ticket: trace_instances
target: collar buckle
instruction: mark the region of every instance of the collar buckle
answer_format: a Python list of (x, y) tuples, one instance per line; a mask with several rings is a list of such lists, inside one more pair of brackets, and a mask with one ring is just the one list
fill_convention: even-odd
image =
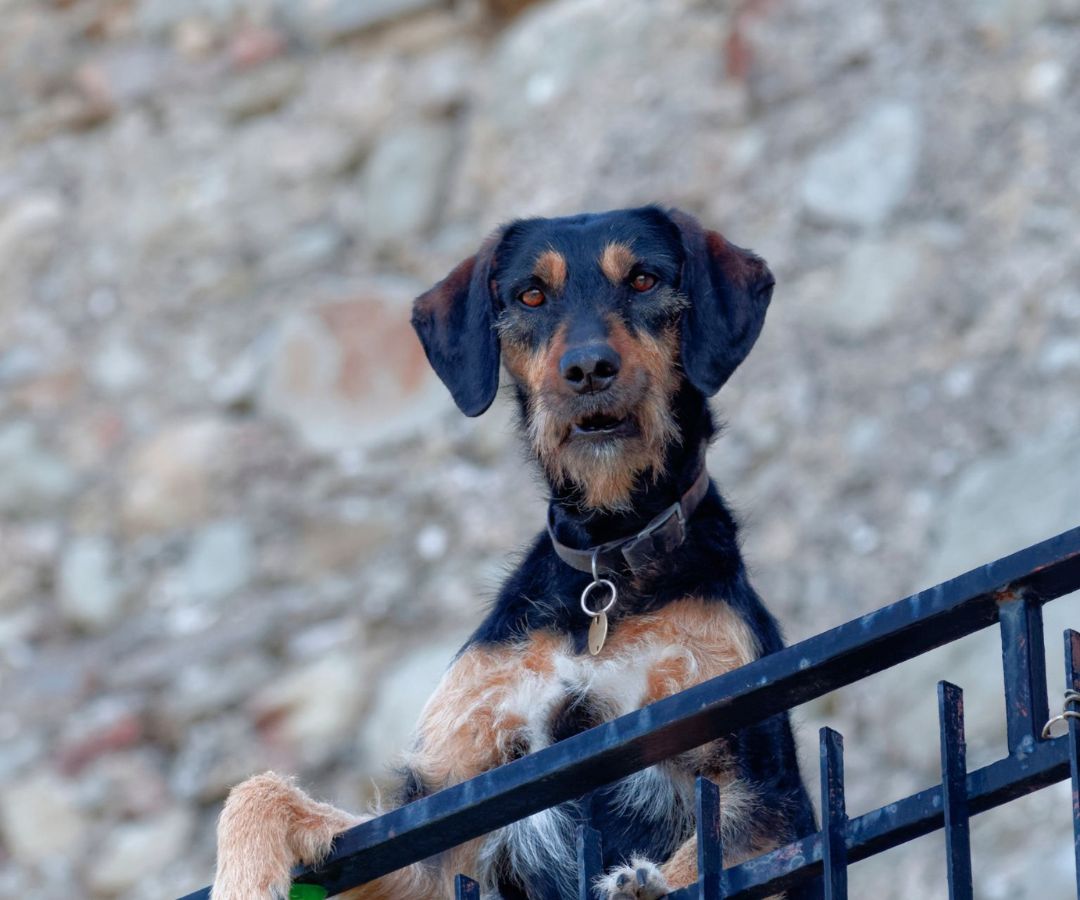
[(686, 525), (682, 502), (678, 500), (651, 521), (645, 528), (620, 548), (621, 554), (633, 572), (648, 567), (680, 545), (686, 538)]

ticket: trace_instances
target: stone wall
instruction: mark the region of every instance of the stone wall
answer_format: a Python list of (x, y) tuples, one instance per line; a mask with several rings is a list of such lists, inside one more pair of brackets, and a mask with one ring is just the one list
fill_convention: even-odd
[[(523, 464), (505, 404), (476, 421), (461, 419), (427, 368), (407, 326), (408, 303), (506, 218), (658, 202), (684, 207), (768, 258), (780, 282), (761, 344), (716, 403), (731, 426), (712, 452), (711, 468), (741, 513), (756, 582), (795, 640), (1080, 521), (1080, 4), (1073, 0), (703, 2), (699, 0), (489, 0), (0, 0), (0, 896), (167, 898), (203, 885), (212, 871), (213, 819), (230, 784), (270, 765), (296, 774), (319, 795), (362, 808), (443, 666), (480, 615), (511, 555), (542, 524), (541, 486)], [(934, 681), (948, 676), (967, 688), (972, 764), (1003, 751), (996, 638), (987, 634), (800, 710), (811, 773), (817, 726), (828, 721), (847, 735), (850, 810), (858, 813), (937, 779)], [(977, 895), (987, 898), (1065, 897), (1072, 869), (1067, 790), (1056, 789), (975, 821)], [(940, 839), (931, 837), (852, 870), (854, 896), (945, 897)], [(1061, 681), (1058, 633), (1080, 621), (1073, 597), (1048, 616), (1053, 691)]]

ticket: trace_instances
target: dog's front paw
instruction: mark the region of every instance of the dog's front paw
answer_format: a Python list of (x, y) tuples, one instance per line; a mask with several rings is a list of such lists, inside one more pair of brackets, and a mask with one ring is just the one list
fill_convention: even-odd
[(614, 869), (597, 881), (596, 892), (601, 900), (657, 900), (667, 895), (671, 889), (658, 867), (647, 859), (635, 857), (628, 864)]
[(219, 820), (217, 872), (212, 890), (212, 900), (285, 900), (289, 894), (292, 867), (299, 862), (310, 864), (321, 860), (329, 851), (336, 833), (356, 823), (356, 818), (325, 804), (315, 802), (295, 786), (290, 779), (269, 772), (249, 779), (231, 791)]
[(268, 772), (249, 779), (231, 790), (218, 823), (218, 850), (217, 871), (212, 890), (212, 900), (283, 900), (289, 895), (291, 868), (298, 860), (290, 838), (290, 822), (297, 790), (288, 779)]

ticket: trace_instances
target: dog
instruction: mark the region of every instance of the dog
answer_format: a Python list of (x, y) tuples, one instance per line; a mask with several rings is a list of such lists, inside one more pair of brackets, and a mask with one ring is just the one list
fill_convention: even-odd
[[(560, 218), (518, 220), (500, 229), (438, 284), (415, 300), (412, 323), (434, 369), (463, 413), (477, 417), (491, 405), (500, 384), (500, 360), (518, 403), (522, 435), (550, 484), (549, 520), (424, 708), (400, 772), (399, 803), (408, 803), (781, 649), (780, 629), (751, 586), (739, 551), (736, 523), (705, 468), (705, 450), (716, 431), (708, 403), (748, 354), (761, 330), (775, 281), (764, 261), (679, 211), (648, 207)], [(697, 880), (693, 790), (696, 775), (705, 775), (720, 784), (725, 863), (731, 865), (817, 830), (786, 712), (593, 792), (589, 798), (549, 809), (427, 861), (412, 865), (342, 895), (357, 900), (441, 900), (453, 897), (453, 875), (461, 871), (480, 881), (484, 898), (560, 900), (577, 896), (574, 838), (577, 825), (590, 820), (602, 832), (605, 872), (594, 888), (602, 900), (652, 900)], [(365, 820), (309, 798), (290, 781), (268, 772), (233, 788), (220, 818), (214, 900), (264, 900), (288, 895), (290, 868), (324, 858), (336, 833)], [(789, 891), (790, 899), (820, 896), (820, 884)]]

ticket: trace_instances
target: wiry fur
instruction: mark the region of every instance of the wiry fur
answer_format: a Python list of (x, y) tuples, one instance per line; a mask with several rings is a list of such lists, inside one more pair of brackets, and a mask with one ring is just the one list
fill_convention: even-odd
[(612, 284), (619, 284), (627, 278), (638, 260), (631, 246), (626, 243), (616, 241), (605, 245), (600, 255), (599, 260), (600, 269)]
[(577, 878), (577, 862), (575, 850), (575, 840), (577, 823), (571, 811), (565, 807), (556, 807), (542, 811), (499, 830), (486, 840), (477, 871), (483, 884), (491, 885), (514, 878), (516, 873), (544, 872), (551, 880), (561, 896), (571, 897), (576, 890)]
[[(577, 398), (572, 408), (558, 385), (557, 361), (565, 345), (565, 336), (557, 333), (550, 345), (531, 355), (504, 339), (504, 355), (509, 370), (516, 376), (525, 395), (525, 420), (529, 444), (550, 480), (559, 488), (572, 488), (580, 497), (583, 506), (603, 510), (629, 510), (631, 494), (640, 477), (648, 477), (655, 483), (665, 472), (665, 450), (679, 434), (670, 403), (678, 386), (678, 337), (672, 328), (656, 336), (641, 334), (631, 337), (621, 321), (610, 324), (612, 334), (620, 337), (617, 344), (623, 351), (625, 387), (621, 387), (613, 403), (611, 396), (584, 400)], [(640, 432), (637, 437), (615, 443), (584, 445), (568, 441), (574, 420), (595, 411), (634, 416)]]

